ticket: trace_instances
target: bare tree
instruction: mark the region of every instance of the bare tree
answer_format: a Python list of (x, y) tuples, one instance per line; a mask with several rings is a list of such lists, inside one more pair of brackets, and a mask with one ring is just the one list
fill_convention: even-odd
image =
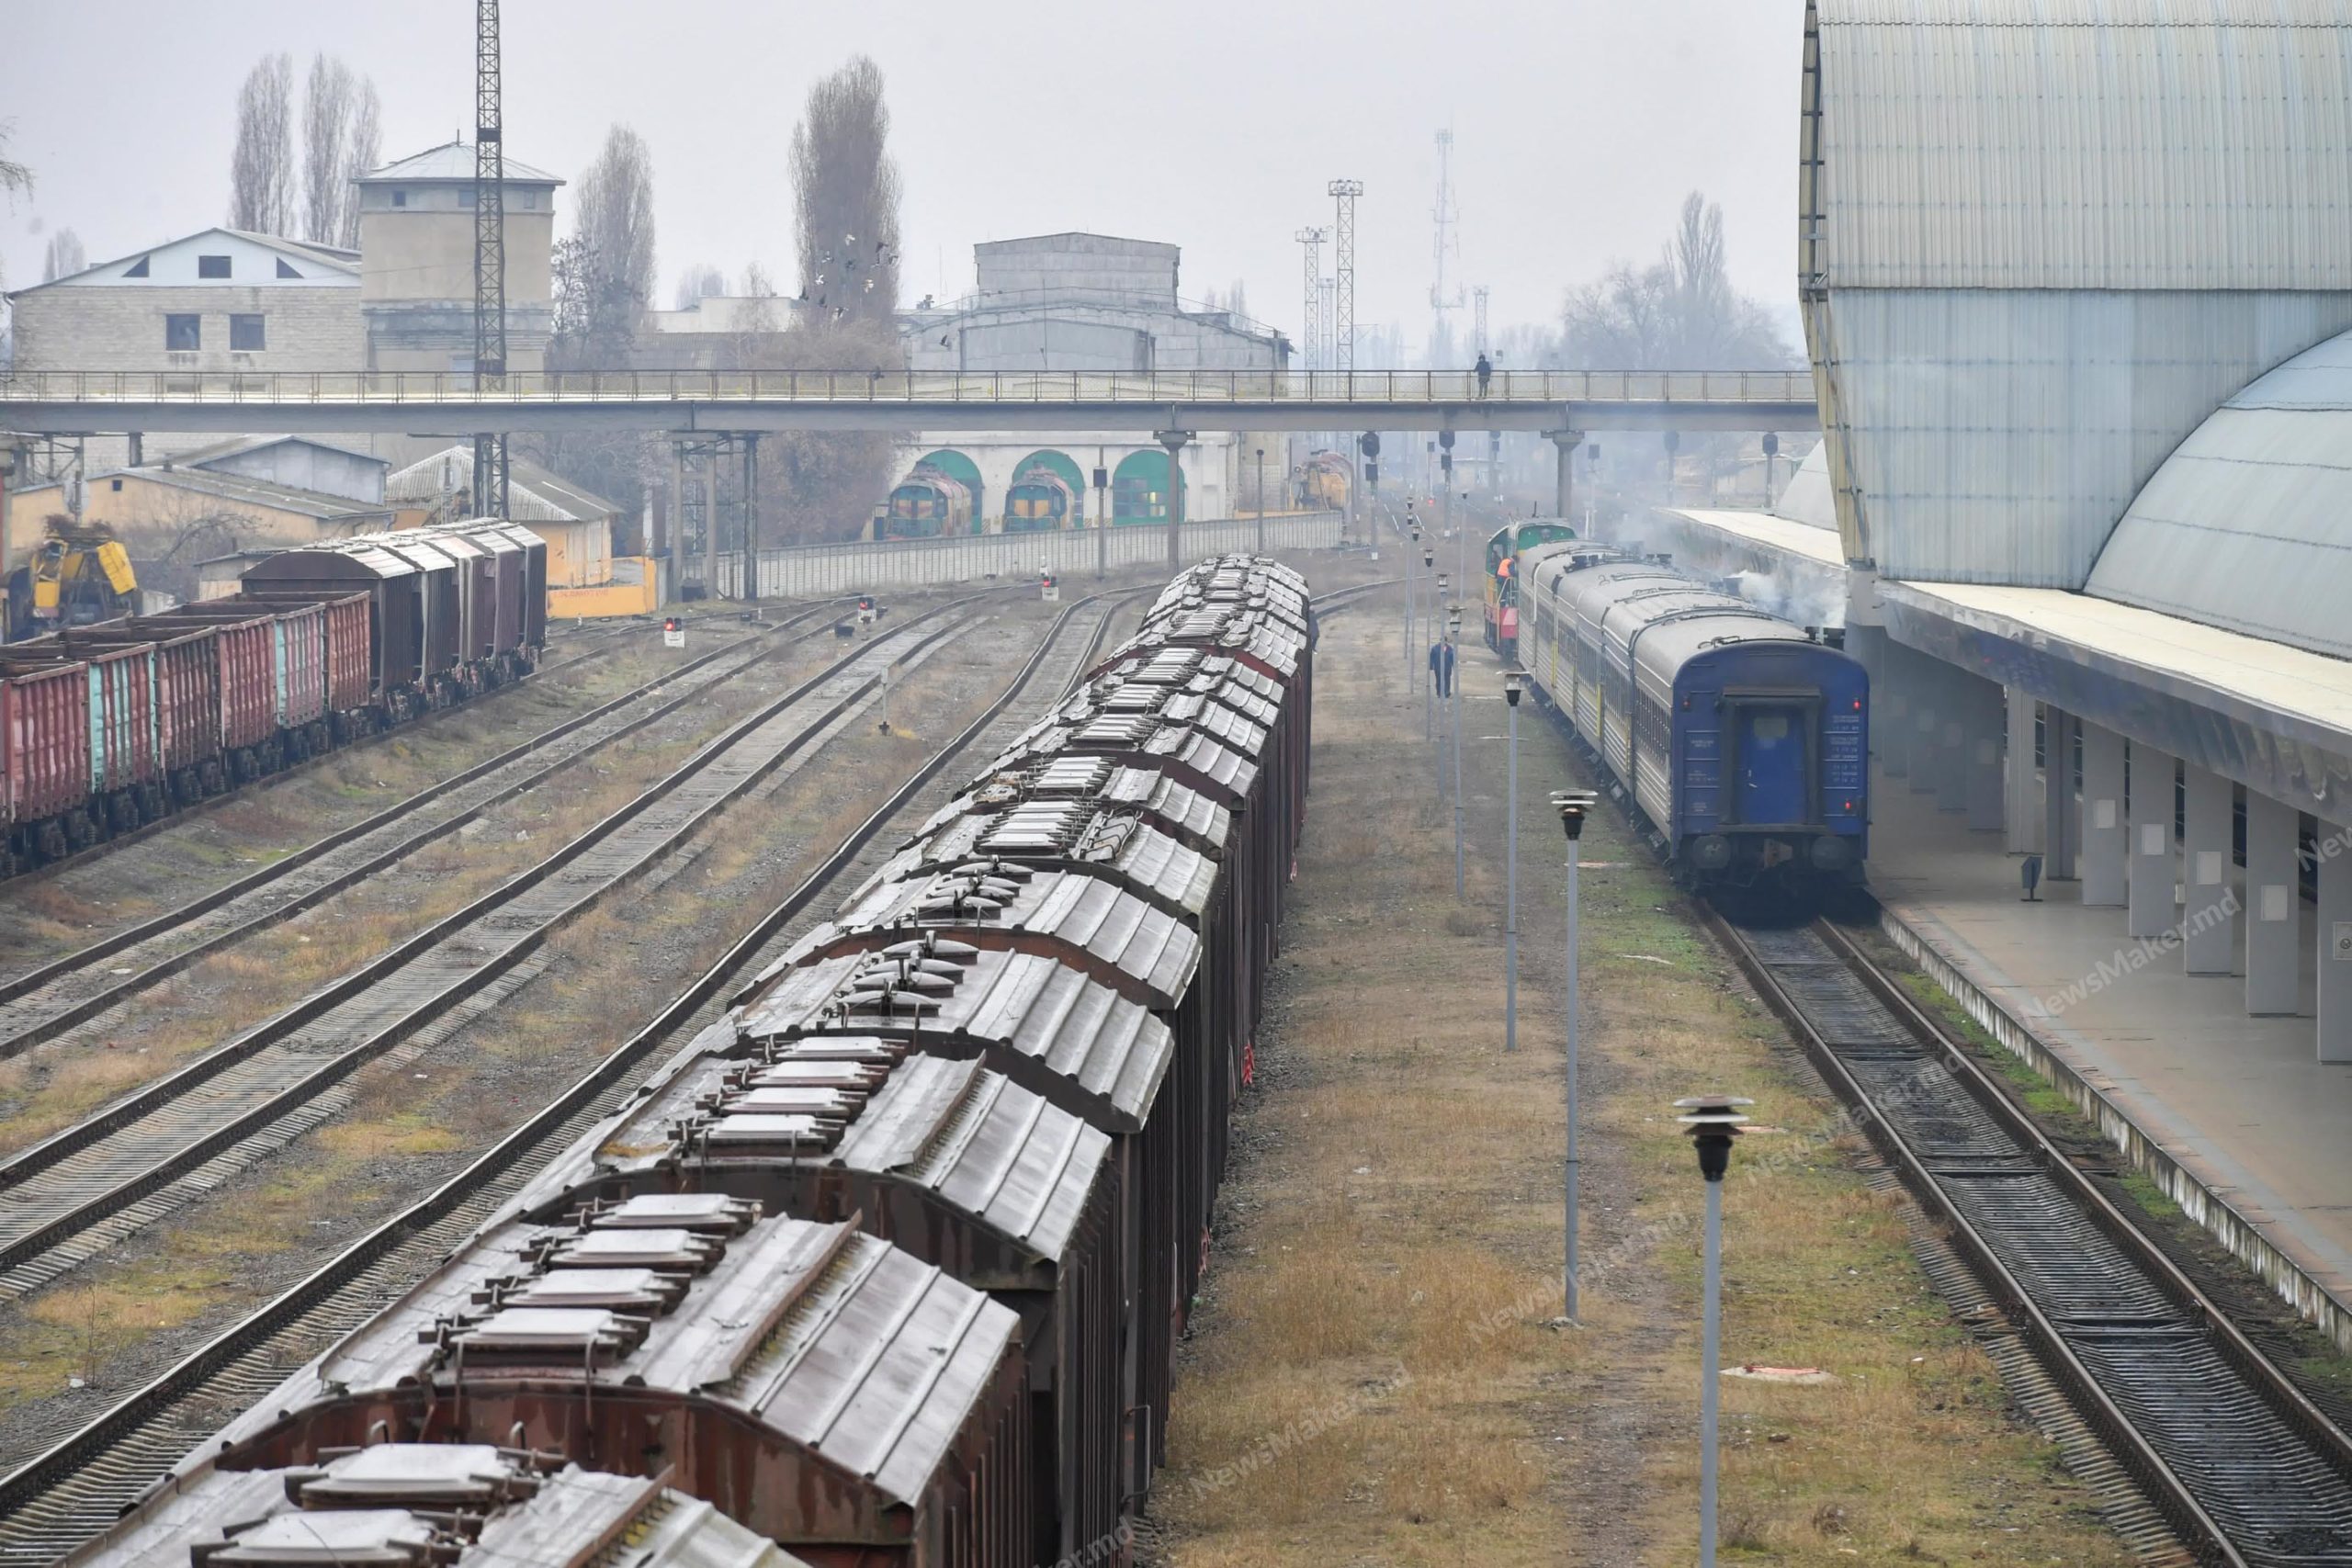
[(293, 220), (292, 73), (290, 56), (283, 52), (264, 57), (250, 72), (238, 94), (236, 139), (232, 157), (229, 224), (233, 229), (276, 234), (285, 234)]
[(72, 228), (61, 228), (51, 234), (44, 253), (42, 282), (48, 282), (83, 271), (87, 265), (84, 246)]
[(655, 232), (652, 172), (650, 152), (642, 138), (624, 124), (611, 127), (600, 155), (581, 178), (576, 197), (575, 233), (596, 254), (605, 273), (641, 307), (651, 299), (655, 283)]
[(888, 151), (888, 116), (881, 71), (869, 58), (857, 56), (811, 87), (804, 118), (794, 130), (790, 156), (797, 223), (802, 298), (820, 325), (891, 321), (898, 304), (900, 176)]
[(356, 250), (359, 243), (359, 192), (356, 181), (380, 163), (380, 104), (373, 81), (364, 77), (360, 79), (348, 137), (345, 143), (337, 223), (331, 243), (341, 248)]
[(1686, 198), (1675, 237), (1660, 259), (1645, 268), (1618, 264), (1602, 279), (1571, 291), (1563, 308), (1560, 356), (1566, 367), (1639, 370), (1770, 368), (1792, 365), (1796, 357), (1760, 302), (1736, 294), (1729, 284), (1720, 209), (1694, 191)]
[(674, 309), (681, 311), (695, 309), (699, 299), (724, 295), (728, 289), (725, 276), (719, 268), (708, 263), (695, 263), (686, 267), (680, 276), (674, 299)]
[(346, 147), (354, 115), (356, 81), (345, 62), (316, 53), (308, 75), (302, 122), (303, 157), (301, 174), (301, 239), (317, 243), (334, 243), (343, 218)]

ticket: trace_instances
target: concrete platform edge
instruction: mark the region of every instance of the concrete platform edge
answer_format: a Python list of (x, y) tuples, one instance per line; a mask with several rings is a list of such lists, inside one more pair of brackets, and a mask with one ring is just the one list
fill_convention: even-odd
[(2066, 1096), (2139, 1170), (2307, 1320), (2327, 1334), (2339, 1348), (2352, 1354), (2352, 1308), (2327, 1289), (2289, 1246), (2275, 1240), (2147, 1133), (2105, 1094), (2081, 1076), (2064, 1052), (2038, 1036), (1909, 924), (1896, 907), (1881, 903), (1881, 928), (1889, 940), (1961, 1005), (1995, 1039)]

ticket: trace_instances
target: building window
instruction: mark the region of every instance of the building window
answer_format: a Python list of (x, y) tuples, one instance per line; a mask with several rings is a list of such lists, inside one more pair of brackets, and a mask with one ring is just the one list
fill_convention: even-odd
[(149, 257), (143, 256), (124, 271), (122, 276), (128, 278), (147, 278), (150, 275)]
[(200, 279), (225, 279), (231, 276), (231, 256), (200, 254), (198, 258), (198, 275)]
[(278, 258), (276, 263), (276, 276), (281, 279), (298, 279), (304, 276), (282, 258)]
[(232, 351), (260, 352), (266, 349), (265, 316), (258, 314), (231, 314), (230, 319), (230, 346)]
[(395, 188), (390, 194), (391, 197), (391, 205), (396, 208), (404, 208), (407, 204), (407, 191)]
[(200, 315), (171, 313), (165, 316), (166, 350), (172, 352), (194, 352), (201, 349)]
[(122, 489), (122, 480), (118, 478), (110, 480), (110, 492), (120, 492)]

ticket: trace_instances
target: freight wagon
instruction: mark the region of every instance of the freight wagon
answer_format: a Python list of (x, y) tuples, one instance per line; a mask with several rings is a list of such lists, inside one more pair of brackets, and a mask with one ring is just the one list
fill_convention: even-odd
[(387, 728), (521, 678), (534, 667), (545, 638), (545, 544), (526, 529), (487, 521), (326, 543), (266, 558), (249, 568), (239, 594), (58, 632), (0, 648), (0, 875), (52, 861)]
[(665, 1480), (818, 1565), (1010, 1568), (1057, 1561), (1124, 1562), (1164, 1447), (1175, 1349), (1202, 1277), (1231, 1104), (1250, 1077), (1264, 982), (1298, 829), (1311, 653), (1303, 582), (1273, 564), (1225, 559), (1194, 570), (1145, 618), (1148, 628), (925, 823), (842, 908), (729, 999), (729, 1011), (510, 1201), (425, 1280), (234, 1421), (183, 1476), (311, 1463), (359, 1442), (515, 1443), (557, 1462)]

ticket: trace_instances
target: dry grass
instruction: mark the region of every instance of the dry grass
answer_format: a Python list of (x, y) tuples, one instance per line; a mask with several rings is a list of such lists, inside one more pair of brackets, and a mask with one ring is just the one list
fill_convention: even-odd
[(1283, 951), (1289, 1008), (1259, 1055), (1267, 1078), (1244, 1109), (1245, 1148), (1173, 1412), (1173, 1460), (1154, 1508), (1166, 1535), (1154, 1554), (1186, 1568), (1294, 1563), (1689, 1562), (1694, 1544), (1698, 1181), (1667, 1102), (1702, 1088), (1753, 1096), (1764, 1133), (1744, 1145), (1727, 1197), (1727, 1359), (1832, 1369), (1838, 1381), (1817, 1388), (1724, 1380), (1724, 1542), (1726, 1560), (1826, 1564), (1900, 1560), (2118, 1564), (2126, 1560), (2041, 1442), (2012, 1424), (1990, 1367), (1925, 1285), (1898, 1210), (1857, 1174), (1851, 1147), (1824, 1134), (1835, 1111), (1688, 922), (1672, 890), (1605, 819), (1584, 840), (1585, 1326), (1558, 1329), (1561, 1127), (1557, 829), (1544, 835), (1539, 803), (1569, 765), (1546, 728), (1523, 725), (1521, 1052), (1505, 1055), (1500, 1038), (1499, 745), (1472, 741), (1469, 898), (1454, 902), (1451, 811), (1435, 799), (1415, 708), (1402, 702), (1391, 637), (1346, 616), (1327, 624), (1318, 671), (1317, 792)]

